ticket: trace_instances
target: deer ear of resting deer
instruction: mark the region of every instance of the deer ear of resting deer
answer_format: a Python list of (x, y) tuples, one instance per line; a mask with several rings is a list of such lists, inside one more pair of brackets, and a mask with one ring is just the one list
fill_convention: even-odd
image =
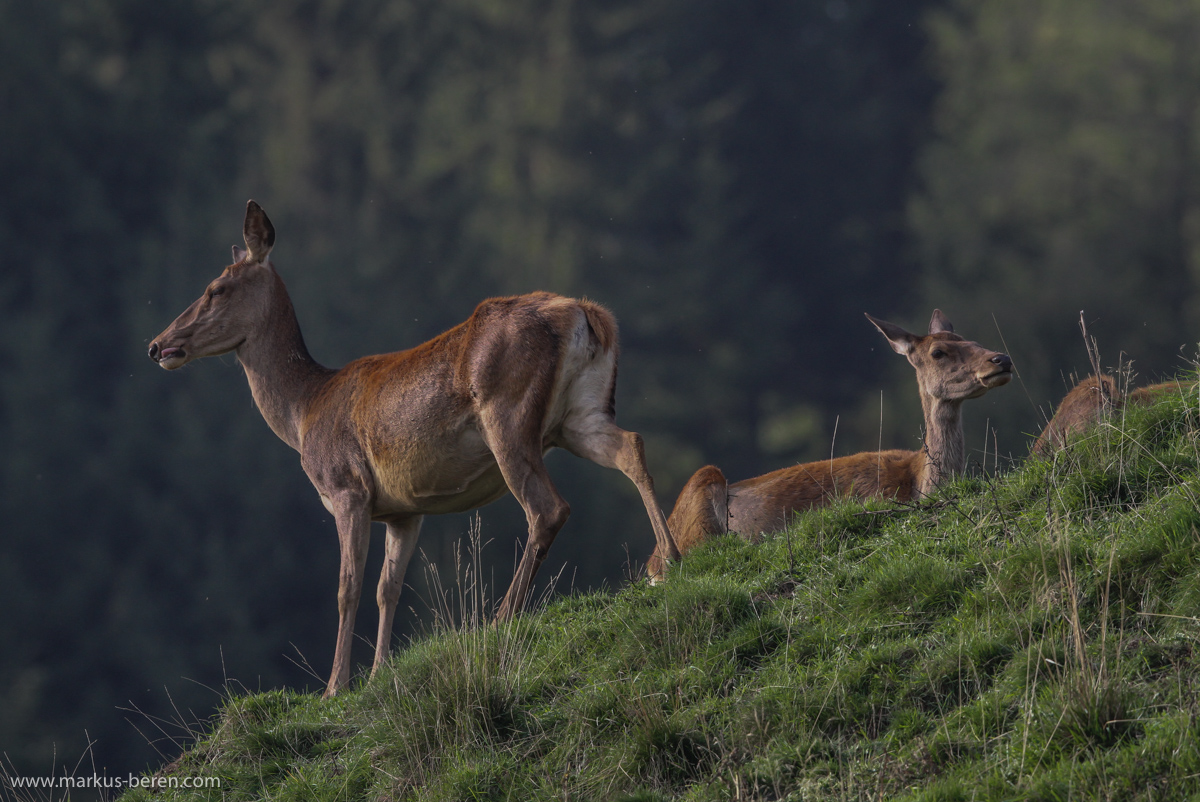
[[(750, 537), (784, 528), (794, 513), (829, 504), (835, 497), (889, 497), (903, 502), (924, 495), (965, 468), (966, 456), (961, 417), (961, 404), (1009, 382), (1014, 374), (1011, 357), (960, 337), (942, 311), (935, 309), (926, 336), (915, 335), (896, 325), (866, 315), (897, 353), (906, 357), (916, 374), (925, 422), (925, 440), (922, 449), (869, 452), (793, 466), (731, 484), (713, 464), (699, 469), (685, 485), (667, 522), (678, 548), (682, 554), (716, 535), (734, 531)], [(665, 569), (664, 555), (656, 550), (648, 560), (647, 571), (652, 580), (659, 578)]]
[(1070, 437), (1089, 428), (1110, 414), (1119, 411), (1128, 405), (1146, 406), (1168, 393), (1180, 393), (1195, 388), (1195, 382), (1169, 381), (1134, 389), (1126, 394), (1113, 376), (1102, 373), (1099, 377), (1091, 375), (1078, 382), (1060, 402), (1053, 416), (1031, 447), (1032, 456), (1047, 458), (1064, 446)]
[(149, 357), (170, 371), (198, 358), (236, 351), (258, 408), (275, 434), (300, 453), (301, 465), (336, 521), (341, 557), (338, 597), (339, 627), (327, 697), (346, 686), (350, 677), (354, 617), (360, 600), (371, 522), (386, 525), (386, 555), (377, 590), (379, 617), (373, 673), (388, 655), (396, 604), (424, 515), (473, 510), (511, 491), (526, 512), (528, 543), (496, 618), (509, 619), (523, 608), (533, 577), (571, 510), (547, 474), (542, 455), (555, 446), (625, 474), (637, 486), (662, 554), (677, 554), (645, 464), (641, 437), (615, 425), (614, 404), (618, 351), (617, 324), (611, 312), (597, 304), (542, 292), (482, 301), (466, 321), (414, 349), (358, 359), (338, 370), (322, 367), (309, 356), (285, 285), (268, 258), (275, 243), (275, 229), (257, 202), (249, 201), (243, 227), (246, 249), (233, 247), (233, 261), (149, 347)]

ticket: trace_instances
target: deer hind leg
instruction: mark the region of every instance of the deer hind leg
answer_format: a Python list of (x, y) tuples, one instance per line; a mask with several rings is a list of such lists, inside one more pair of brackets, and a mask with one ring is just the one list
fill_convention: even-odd
[(353, 638), (355, 617), (361, 596), (363, 577), (369, 542), (370, 522), (366, 504), (344, 501), (334, 507), (340, 543), (341, 561), (338, 596), (339, 626), (332, 672), (324, 697), (331, 697), (348, 684), (351, 666), (351, 650)]
[(656, 544), (655, 553), (663, 560), (677, 560), (680, 556), (666, 519), (655, 497), (653, 480), (647, 469), (642, 438), (639, 434), (625, 430), (616, 425), (608, 414), (597, 410), (587, 413), (570, 415), (563, 425), (563, 445), (573, 453), (605, 467), (618, 469), (632, 481), (638, 490), (655, 534)]
[(423, 516), (414, 516), (386, 522), (386, 551), (377, 591), (377, 600), (379, 611), (379, 620), (372, 676), (376, 673), (389, 654), (395, 610), (402, 588), (406, 569), (411, 560), (417, 543)]

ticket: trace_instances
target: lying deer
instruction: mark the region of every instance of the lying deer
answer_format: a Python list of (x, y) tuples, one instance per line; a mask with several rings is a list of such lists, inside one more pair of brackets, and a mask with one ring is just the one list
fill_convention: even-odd
[[(939, 309), (934, 311), (927, 336), (914, 335), (896, 325), (867, 316), (896, 352), (905, 356), (916, 371), (925, 422), (925, 441), (922, 449), (869, 452), (794, 466), (729, 485), (719, 468), (710, 464), (696, 472), (683, 489), (667, 523), (682, 554), (715, 535), (733, 531), (749, 537), (783, 528), (793, 513), (829, 504), (835, 497), (883, 497), (906, 501), (926, 494), (965, 469), (966, 456), (961, 417), (961, 404), (1009, 382), (1013, 374), (1012, 360), (1007, 355), (987, 349), (954, 333), (953, 327)], [(651, 578), (661, 575), (667, 553), (654, 551), (646, 567)]]
[(1101, 374), (1099, 378), (1095, 375), (1089, 376), (1079, 382), (1061, 401), (1053, 416), (1032, 446), (1031, 452), (1034, 456), (1048, 457), (1064, 446), (1070, 436), (1084, 430), (1114, 411), (1118, 411), (1128, 405), (1147, 406), (1163, 395), (1170, 392), (1181, 392), (1196, 386), (1190, 382), (1170, 381), (1135, 389), (1127, 394), (1123, 392), (1116, 379), (1109, 374)]
[(594, 303), (543, 293), (484, 300), (466, 321), (415, 349), (361, 358), (338, 370), (322, 367), (309, 356), (285, 285), (268, 258), (275, 241), (274, 227), (258, 204), (249, 201), (244, 222), (245, 251), (234, 246), (233, 263), (149, 346), (149, 357), (170, 371), (198, 358), (235, 352), (245, 371), (254, 401), (273, 432), (300, 453), (302, 466), (336, 521), (341, 551), (336, 652), (325, 696), (336, 694), (349, 681), (354, 618), (360, 599), (371, 521), (386, 524), (386, 556), (377, 591), (379, 621), (372, 675), (387, 656), (397, 601), (424, 515), (466, 511), (490, 503), (511, 490), (528, 519), (528, 543), (496, 618), (506, 621), (523, 608), (532, 580), (571, 509), (551, 482), (542, 455), (555, 446), (625, 474), (637, 486), (654, 531), (658, 552), (673, 558), (677, 553), (646, 468), (641, 437), (614, 424), (614, 398), (618, 351), (617, 324), (611, 312)]

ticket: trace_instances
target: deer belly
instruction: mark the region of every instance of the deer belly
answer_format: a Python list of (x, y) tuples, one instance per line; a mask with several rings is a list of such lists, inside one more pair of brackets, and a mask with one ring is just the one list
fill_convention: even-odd
[(379, 494), (375, 508), (375, 515), (416, 514), (428, 514), (433, 515), (468, 511), (488, 504), (505, 495), (509, 491), (498, 468), (494, 467), (465, 486), (426, 489), (416, 492), (409, 490), (399, 493), (384, 492)]
[(509, 491), (493, 456), (476, 432), (459, 437), (421, 447), (411, 447), (402, 451), (391, 450), (386, 460), (373, 455), (372, 465), (376, 486), (375, 514), (437, 514), (467, 511), (494, 501)]

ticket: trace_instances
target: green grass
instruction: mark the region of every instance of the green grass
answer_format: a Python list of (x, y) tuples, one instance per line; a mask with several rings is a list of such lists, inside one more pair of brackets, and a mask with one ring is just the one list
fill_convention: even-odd
[(846, 504), (800, 517), (790, 530), (755, 546), (731, 535), (689, 555), (658, 588), (638, 582), (617, 592), (563, 597), (507, 626), (447, 626), (399, 651), (382, 674), (330, 702), (284, 690), (231, 698), (194, 746), (160, 776), (220, 778), (221, 790), (127, 793), (124, 800), (689, 800), (882, 799), (931, 800), (1187, 799), (1200, 793), (1200, 482), (1200, 421), (1194, 400), (1170, 399), (1093, 430), (1049, 461), (1030, 462), (999, 478), (961, 480), (918, 506)]

